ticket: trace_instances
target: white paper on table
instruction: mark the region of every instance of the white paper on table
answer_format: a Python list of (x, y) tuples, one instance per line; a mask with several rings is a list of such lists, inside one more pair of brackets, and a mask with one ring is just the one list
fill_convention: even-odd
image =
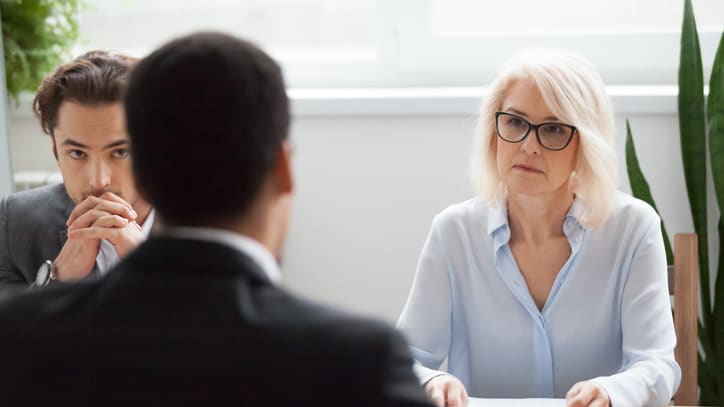
[(473, 398), (469, 398), (468, 407), (544, 407), (565, 407), (565, 399), (493, 399)]

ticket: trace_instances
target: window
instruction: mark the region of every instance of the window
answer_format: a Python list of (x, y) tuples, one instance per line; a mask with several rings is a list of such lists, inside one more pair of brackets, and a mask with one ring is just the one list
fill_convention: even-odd
[[(431, 4), (433, 32), (444, 36), (487, 35), (551, 34), (602, 33), (614, 34), (619, 32), (642, 33), (678, 32), (681, 27), (683, 12), (683, 0), (613, 0), (601, 1), (579, 0), (534, 1), (526, 0), (509, 0), (494, 3), (471, 0), (433, 0)], [(693, 5), (699, 30), (720, 32), (724, 24), (724, 2), (717, 0), (694, 0)]]
[(292, 61), (315, 61), (342, 58), (356, 59), (369, 57), (374, 50), (374, 29), (375, 3), (365, 0), (334, 1), (330, 0), (167, 0), (90, 0), (90, 7), (82, 14), (81, 29), (85, 47), (102, 47), (143, 53), (178, 35), (198, 30), (212, 29), (224, 31), (250, 39), (276, 55), (280, 59)]
[[(500, 64), (518, 50), (530, 46), (564, 47), (583, 53), (596, 65), (609, 85), (644, 84), (671, 84), (676, 83), (683, 0), (557, 0), (553, 1), (513, 0), (490, 2), (470, 0), (156, 0), (90, 0), (91, 6), (81, 14), (82, 49), (107, 48), (142, 56), (170, 38), (196, 30), (209, 29), (226, 31), (255, 41), (282, 63), (289, 86), (299, 88), (438, 86), (483, 86), (491, 80)], [(724, 3), (720, 0), (693, 0), (699, 30), (705, 73), (707, 80), (724, 23)]]
[[(90, 6), (80, 14), (81, 46), (77, 53), (96, 48), (111, 49), (141, 57), (171, 38), (199, 30), (220, 30), (254, 41), (282, 63), (288, 82), (296, 86), (323, 86), (337, 82), (341, 72), (352, 72), (355, 66), (369, 66), (377, 60), (377, 2), (368, 0), (153, 0), (88, 0)], [(349, 83), (350, 79), (346, 78), (340, 83)]]
[[(497, 67), (519, 49), (534, 46), (559, 47), (575, 50), (589, 58), (598, 69), (608, 84), (671, 84), (677, 81), (681, 24), (684, 0), (559, 0), (542, 2), (533, 0), (508, 0), (500, 2), (483, 2), (472, 0), (423, 0), (427, 7), (420, 7), (420, 0), (399, 0), (407, 10), (420, 9), (415, 13), (407, 13), (400, 21), (400, 61), (405, 69), (418, 70), (421, 65), (433, 78), (445, 71), (454, 84), (486, 83), (494, 77)], [(698, 27), (706, 78), (708, 79), (717, 45), (724, 27), (724, 3), (720, 0), (693, 0)]]

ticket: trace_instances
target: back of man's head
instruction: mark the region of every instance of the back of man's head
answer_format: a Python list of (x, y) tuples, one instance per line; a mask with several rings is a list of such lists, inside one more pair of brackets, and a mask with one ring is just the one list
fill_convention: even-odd
[(253, 44), (221, 33), (200, 32), (173, 40), (143, 59), (135, 68), (129, 81), (125, 101), (128, 130), (132, 145), (134, 171), (138, 187), (166, 224), (180, 226), (207, 226), (243, 215), (253, 203), (266, 177), (272, 169), (282, 144), (286, 140), (290, 121), (288, 101), (280, 68), (276, 62)]

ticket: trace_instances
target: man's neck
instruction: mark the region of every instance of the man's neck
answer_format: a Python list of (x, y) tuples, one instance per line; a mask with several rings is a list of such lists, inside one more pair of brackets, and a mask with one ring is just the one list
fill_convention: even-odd
[[(164, 234), (165, 231), (182, 228), (194, 228), (213, 229), (230, 232), (246, 237), (255, 241), (261, 245), (271, 253), (274, 257), (278, 259), (280, 253), (285, 231), (285, 227), (278, 221), (279, 217), (273, 215), (271, 210), (264, 211), (254, 211), (241, 217), (234, 219), (203, 224), (190, 225), (178, 224), (168, 224), (161, 218), (157, 219), (154, 228), (155, 233)], [(156, 217), (161, 216), (157, 212)]]

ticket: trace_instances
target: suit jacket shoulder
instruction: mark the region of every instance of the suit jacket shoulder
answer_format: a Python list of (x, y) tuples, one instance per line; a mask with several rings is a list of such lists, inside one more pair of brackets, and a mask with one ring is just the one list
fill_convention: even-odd
[(55, 259), (65, 239), (65, 222), (74, 205), (68, 196), (63, 183), (15, 193), (4, 197), (0, 203), (0, 293), (19, 287), (26, 287), (34, 281), (38, 267), (45, 259)]
[[(199, 404), (358, 406), (430, 406), (412, 371), (412, 358), (402, 337), (384, 322), (356, 317), (304, 300), (271, 283), (261, 269), (249, 257), (229, 247), (206, 242), (151, 238), (142, 244), (104, 277), (20, 295), (0, 306), (0, 325), (12, 335), (0, 335), (0, 347), (14, 350), (0, 365), (0, 391), (6, 399), (21, 398), (27, 406), (28, 401), (66, 400), (76, 405), (173, 404)], [(27, 382), (43, 381), (47, 393), (32, 392)], [(64, 344), (60, 355), (55, 344)]]

